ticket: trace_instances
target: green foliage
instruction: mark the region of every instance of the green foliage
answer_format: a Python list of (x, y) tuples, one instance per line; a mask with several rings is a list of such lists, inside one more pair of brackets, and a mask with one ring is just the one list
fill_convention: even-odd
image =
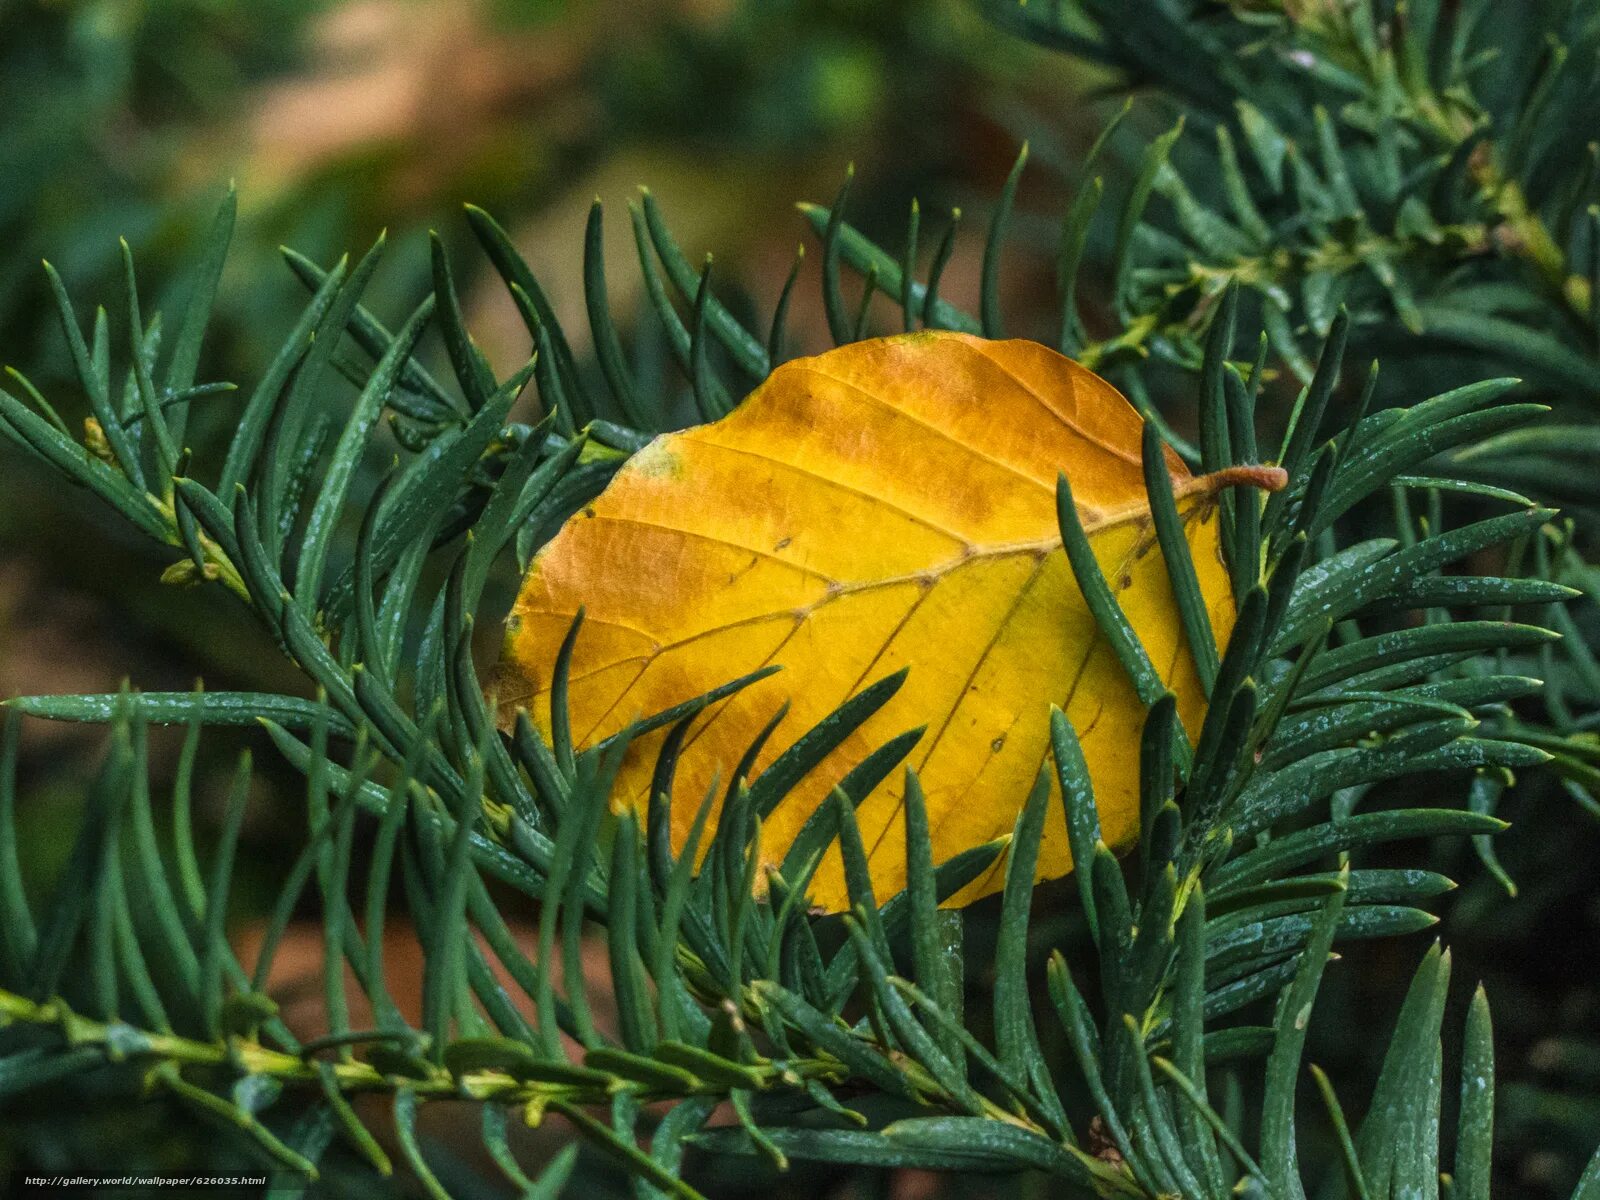
[[(1193, 365), (1223, 289), (1236, 285), (1268, 333), (1273, 354), (1303, 381), (1313, 370), (1306, 346), (1327, 337), (1344, 309), (1357, 350), (1380, 354), (1398, 378), (1460, 381), (1509, 372), (1557, 409), (1556, 423), (1474, 442), (1449, 460), (1450, 476), (1511, 488), (1563, 505), (1579, 525), (1553, 527), (1518, 550), (1519, 560), (1597, 597), (1591, 570), (1573, 548), (1589, 545), (1600, 513), (1594, 484), (1595, 396), (1600, 384), (1600, 338), (1594, 294), (1600, 271), (1600, 204), (1594, 144), (1579, 148), (1569, 131), (1592, 127), (1600, 106), (1592, 65), (1600, 51), (1600, 21), (1587, 8), (1552, 0), (1516, 6), (1375, 1), (1327, 5), (1280, 1), (1213, 5), (1203, 21), (1181, 0), (1128, 7), (1102, 0), (982, 0), (981, 8), (1002, 28), (1104, 64), (1171, 99), (1189, 124), (1181, 140), (1148, 147), (1137, 178), (1165, 202), (1139, 233), (1131, 272), (1116, 254), (1118, 341), (1155, 359)], [(1600, 705), (1590, 653), (1600, 617), (1587, 605), (1558, 619), (1571, 652), (1550, 662), (1550, 722), (1570, 732), (1575, 717)]]
[[(1143, 842), (1126, 874), (1105, 848), (1071, 727), (1056, 713), (1053, 738), (1067, 812), (1048, 813), (1042, 780), (1010, 840), (933, 864), (924, 821), (908, 820), (912, 887), (894, 898), (872, 895), (853, 810), (906, 756), (902, 740), (854, 775), (754, 900), (761, 814), (894, 690), (897, 678), (860, 695), (759, 777), (733, 783), (698, 874), (668, 843), (674, 757), (700, 713), (744, 679), (580, 752), (557, 705), (548, 745), (523, 715), (510, 737), (497, 732), (470, 651), (487, 581), (502, 558), (518, 569), (647, 432), (679, 420), (672, 398), (635, 387), (591, 257), (590, 310), (603, 370), (580, 374), (535, 280), (483, 213), (472, 219), (548, 358), (499, 380), (472, 346), (438, 250), (435, 294), (393, 335), (359, 301), (381, 245), (352, 269), (297, 267), (318, 292), (242, 417), (213, 483), (178, 446), (206, 289), (164, 364), (136, 314), (120, 403), (103, 350), (77, 353), (84, 388), (117, 435), (90, 450), (21, 399), (1, 395), (6, 432), (182, 557), (169, 577), (215, 581), (243, 598), (317, 690), (317, 700), (235, 694), (27, 698), (12, 705), (36, 716), (110, 721), (111, 750), (57, 896), (39, 905), (8, 893), (5, 993), (12, 1087), (32, 1086), (108, 1060), (137, 1060), (181, 1102), (240, 1131), (283, 1170), (311, 1172), (320, 1140), (276, 1130), (265, 1096), (325, 1104), (354, 1150), (387, 1168), (345, 1097), (390, 1090), (403, 1150), (421, 1179), (433, 1178), (411, 1129), (418, 1105), (446, 1096), (565, 1118), (647, 1183), (681, 1195), (680, 1142), (768, 1157), (1048, 1172), (1092, 1195), (1223, 1194), (1250, 1178), (1275, 1195), (1299, 1184), (1293, 1129), (1304, 1021), (1333, 943), (1424, 928), (1441, 876), (1353, 867), (1350, 860), (1394, 838), (1493, 833), (1493, 818), (1451, 808), (1329, 813), (1328, 796), (1378, 780), (1462, 768), (1509, 772), (1547, 759), (1529, 743), (1482, 735), (1478, 717), (1531, 687), (1513, 674), (1453, 675), (1440, 664), (1544, 638), (1535, 627), (1454, 625), (1349, 633), (1367, 615), (1414, 606), (1434, 571), (1540, 525), (1547, 511), (1504, 501), (1499, 515), (1416, 539), (1310, 552), (1339, 514), (1465, 438), (1520, 424), (1538, 409), (1496, 402), (1504, 387), (1472, 387), (1396, 413), (1361, 416), (1322, 441), (1320, 407), (1340, 368), (1338, 342), (1327, 348), (1304, 422), (1277, 457), (1298, 468), (1283, 498), (1237, 500), (1226, 530), (1243, 613), (1227, 647), (1200, 644), (1213, 669), (1210, 714), (1193, 753), (1174, 756), (1174, 707), (1158, 689), (1148, 695)], [(257, 962), (241, 963), (225, 936), (232, 849), (246, 807), (246, 762), (209, 871), (191, 844), (159, 845), (142, 766), (148, 722), (259, 723), (307, 780), (307, 837)], [(1439, 1145), (1437, 1056), (1445, 959), (1426, 960), (1350, 1166), (1380, 1195), (1430, 1181)], [(1066, 818), (1098, 964), (1053, 958), (1048, 992), (1073, 1065), (1047, 1069), (1028, 983), (1032, 865), (1045, 822)], [(648, 196), (638, 216), (660, 268), (695, 312), (686, 363), (692, 398), (769, 370), (770, 356), (687, 267)], [(960, 942), (936, 904), (1006, 854), (992, 1039), (979, 1039), (959, 1014)], [(328, 1037), (300, 1045), (262, 992), (285, 921), (313, 885), (323, 913)], [(386, 991), (380, 927), (396, 868), (426, 959), (419, 1024)], [(1265, 1055), (1266, 1105), (1257, 1131), (1237, 1130), (1207, 1099), (1207, 1060)], [(1242, 376), (1217, 360), (1202, 375), (1202, 439), (1222, 465), (1255, 457), (1253, 430), (1226, 417)], [(606, 803), (621, 748), (643, 730), (672, 725), (643, 822)], [(801, 900), (820, 851), (839, 838), (856, 911), (841, 921), (810, 916)], [(1136, 682), (1148, 666), (1086, 555), (1071, 554), (1082, 585)], [(600, 1027), (580, 959), (581, 939), (599, 924), (606, 940), (616, 1028)], [(405, 452), (364, 505), (350, 497), (352, 471), (373, 453), (385, 413)], [(510, 934), (493, 882), (539, 901), (537, 952), (529, 958)], [(331, 428), (313, 400), (331, 366), (362, 380), (350, 413)], [(454, 378), (446, 387), (412, 357), (427, 321), (443, 334)], [(1458, 575), (1452, 606), (1504, 603), (1508, 581)], [(534, 379), (551, 414), (536, 426), (507, 422), (512, 400)], [(350, 860), (358, 829), (376, 849), (358, 922)], [(1185, 544), (1167, 534), (1162, 545), (1188, 608), (1197, 601)], [(352, 1030), (342, 964), (348, 964), (378, 1023)], [(731, 1101), (738, 1128), (697, 1132), (716, 1099)], [(1240, 1012), (1283, 991), (1270, 1026), (1236, 1024)], [(647, 1106), (679, 1100), (641, 1149)], [(345, 335), (374, 365), (355, 371), (340, 353)], [(1513, 600), (1553, 601), (1565, 593), (1547, 584)], [(201, 258), (214, 273), (228, 221)], [(1480, 1154), (1482, 1116), (1460, 1153)], [(69, 341), (79, 327), (62, 293)]]
[[(674, 795), (674, 758), (708, 708), (751, 678), (647, 718), (597, 747), (573, 744), (562, 654), (546, 741), (526, 714), (499, 731), (474, 658), (474, 631), (498, 622), (506, 584), (652, 433), (725, 413), (785, 355), (793, 274), (761, 329), (682, 250), (648, 192), (631, 212), (648, 309), (680, 371), (670, 383), (645, 372), (607, 297), (598, 205), (582, 252), (592, 364), (494, 219), (471, 208), (467, 220), (529, 329), (532, 361), (500, 379), (466, 330), (451, 262), (435, 241), (431, 290), (394, 330), (364, 304), (384, 246), (327, 268), (286, 253), (311, 298), (209, 463), (189, 450), (186, 409), (219, 389), (195, 378), (231, 224), (231, 196), (202, 248), (187, 310), (148, 311), (126, 255), (127, 323), (114, 338), (103, 311), (87, 333), (63, 286), (54, 288), (73, 364), (93, 415), (81, 441), (30, 383), (0, 394), (0, 432), (164, 548), (169, 582), (227, 588), (306, 679), (301, 695), (210, 691), (18, 698), (22, 715), (106, 724), (109, 748), (53, 893), (22, 890), (11, 717), (0, 759), (0, 1099), (96, 1080), (107, 1094), (134, 1076), (242, 1141), (290, 1181), (324, 1169), (334, 1140), (382, 1176), (397, 1166), (351, 1101), (383, 1093), (404, 1163), (432, 1195), (448, 1175), (417, 1129), (418, 1110), (447, 1099), (479, 1105), (485, 1149), (519, 1194), (555, 1195), (575, 1166), (565, 1155), (530, 1180), (509, 1146), (508, 1123), (558, 1115), (651, 1195), (697, 1195), (685, 1147), (703, 1155), (1045, 1175), (1067, 1195), (1349, 1197), (1487, 1196), (1494, 1117), (1490, 1009), (1480, 990), (1459, 1037), (1445, 1032), (1451, 958), (1436, 945), (1417, 967), (1359, 1119), (1305, 1054), (1335, 946), (1424, 930), (1449, 878), (1391, 854), (1422, 839), (1473, 838), (1487, 856), (1499, 788), (1548, 764), (1581, 789), (1600, 764), (1561, 716), (1588, 664), (1581, 634), (1558, 661), (1549, 630), (1571, 627), (1556, 561), (1583, 562), (1551, 513), (1503, 486), (1542, 406), (1506, 398), (1513, 380), (1474, 382), (1407, 406), (1371, 410), (1376, 376), (1349, 406), (1340, 383), (1348, 339), (1370, 328), (1373, 298), (1412, 312), (1369, 250), (1336, 273), (1351, 315), (1317, 319), (1284, 280), (1209, 266), (1205, 254), (1281, 245), (1298, 272), (1334, 237), (1398, 238), (1327, 117), (1280, 134), (1241, 115), (1262, 174), (1291, 162), (1298, 201), (1353, 203), (1318, 227), (1256, 201), (1265, 233), (1244, 217), (1255, 176), (1218, 177), (1241, 201), (1229, 224), (1184, 190), (1173, 137), (1145, 149), (1121, 208), (1101, 216), (1098, 181), (1065, 208), (1059, 254), (1059, 345), (1117, 378), (1151, 419), (1144, 452), (1158, 535), (1211, 704), (1192, 747), (1084, 545), (1062, 480), (1062, 539), (1095, 617), (1148, 708), (1141, 746), (1141, 842), (1122, 864), (1106, 848), (1073, 728), (1050, 714), (1059, 811), (1042, 776), (1007, 839), (935, 864), (917, 777), (907, 776), (907, 890), (874, 896), (854, 809), (904, 764), (912, 742), (892, 740), (842, 783), (759, 890), (761, 817), (900, 686), (893, 676), (853, 697), (759, 776), (733, 778), (714, 828), (707, 797)], [(1036, 5), (1017, 19), (1032, 33), (1140, 73), (1225, 121), (1241, 95), (1277, 121), (1271, 73), (1197, 69), (1256, 51), (1254, 39), (1357, 36), (1362, 4), (1304, 23), (1270, 8), (1191, 28), (1157, 4), (1135, 19), (1095, 24), (1099, 5)], [(252, 962), (227, 938), (237, 841), (252, 800), (248, 758), (234, 775), (220, 841), (202, 863), (187, 780), (205, 728), (258, 725), (305, 781), (305, 833)], [(990, 220), (977, 317), (940, 296), (948, 235), (919, 280), (920, 211), (902, 250), (882, 251), (845, 222), (848, 194), (805, 213), (820, 239), (822, 302), (836, 342), (872, 334), (875, 292), (898, 309), (896, 324), (1004, 333), (1000, 258), (1019, 199), (1020, 158)], [(1167, 441), (1208, 469), (1273, 460), (1290, 472), (1285, 492), (1231, 496), (1222, 519), (1240, 619), (1226, 647), (1213, 643), (1160, 463)], [(324, 1036), (296, 1039), (265, 992), (287, 925), (309, 895), (322, 919)], [(1270, 350), (1305, 379), (1283, 431), (1258, 426), (1266, 359), (1233, 362), (1237, 324), (1260, 315)], [(1060, 892), (1085, 935), (1065, 937), (1031, 886), (1039, 844), (1050, 821), (1062, 821), (1079, 869)], [(608, 801), (620, 754), (635, 736), (667, 727), (647, 812), (618, 814)], [(1078, 309), (1092, 222), (1110, 225), (1113, 332), (1096, 338)], [(1174, 438), (1142, 382), (1150, 356), (1187, 369), (1197, 445)], [(939, 902), (1003, 859), (1007, 876), (992, 944)], [(188, 728), (170, 824), (158, 817), (147, 770), (151, 724)], [(383, 928), (396, 908), (407, 915), (424, 954), (419, 1003), (391, 994)], [(831, 844), (842, 850), (854, 911), (818, 918), (804, 903), (809, 876)], [(1353, 161), (1382, 163), (1387, 128), (1396, 153), (1452, 157), (1390, 113)], [(1542, 726), (1511, 718), (1544, 676), (1561, 680)], [(1453, 78), (1427, 54), (1403, 94), (1432, 96)], [(689, 845), (672, 852), (671, 806), (700, 805)], [(1159, 194), (1198, 244), (1176, 242), (1148, 212)], [(427, 327), (440, 334), (449, 373), (428, 370), (417, 347)], [(1508, 546), (1531, 572), (1474, 573)], [(987, 979), (986, 1021), (969, 1013), (967, 980)], [(530, 386), (545, 416), (531, 425), (510, 416)], [(1147, 38), (1175, 32), (1224, 40), (1174, 48)], [(1457, 243), (1447, 236), (1417, 260), (1431, 271)], [(864, 276), (862, 295), (846, 300), (845, 268)], [(512, 925), (534, 912), (533, 952)], [(1427, 799), (1400, 804), (1395, 779)], [(1290, 134), (1323, 156), (1303, 163)], [(1497, 484), (1467, 468), (1491, 459)]]
[[(1399, 7), (1382, 0), (1336, 5), (1230, 3), (1208, 21), (1195, 21), (1184, 2), (1157, 2), (1132, 15), (1101, 0), (1019, 5), (1010, 0), (985, 0), (982, 7), (996, 22), (1025, 36), (1089, 56), (1175, 99), (1198, 128), (1154, 171), (1153, 186), (1168, 201), (1161, 236), (1147, 238), (1136, 308), (1146, 312), (1162, 301), (1192, 306), (1236, 279), (1272, 311), (1267, 324), (1287, 362), (1301, 362), (1291, 335), (1325, 336), (1341, 303), (1374, 333), (1397, 317), (1411, 332), (1486, 351), (1467, 329), (1499, 329), (1504, 349), (1542, 379), (1593, 388), (1593, 368), (1560, 377), (1562, 366), (1595, 353), (1587, 324), (1593, 154), (1574, 153), (1563, 123), (1586, 124), (1600, 99), (1584, 68), (1594, 57), (1600, 25), (1578, 6), (1539, 2), (1515, 14), (1472, 2), (1453, 12), (1431, 1)], [(1577, 319), (1564, 330), (1565, 348), (1549, 346), (1537, 314), (1555, 305)]]
[[(1187, 409), (1158, 402), (1207, 355), (1236, 359), (1260, 399), (1237, 387), (1223, 397), (1275, 426), (1310, 428), (1301, 418), (1330, 406), (1385, 409), (1425, 391), (1510, 373), (1521, 379), (1519, 399), (1548, 403), (1553, 418), (1532, 427), (1463, 435), (1466, 445), (1441, 454), (1425, 478), (1401, 473), (1387, 514), (1333, 505), (1354, 529), (1410, 541), (1445, 522), (1481, 515), (1510, 492), (1562, 507), (1566, 515), (1512, 541), (1506, 572), (1579, 590), (1584, 599), (1527, 611), (1562, 639), (1516, 652), (1522, 670), (1546, 682), (1537, 711), (1524, 705), (1514, 736), (1532, 738), (1554, 755), (1556, 771), (1507, 796), (1507, 780), (1488, 775), (1474, 782), (1471, 801), (1479, 811), (1529, 809), (1558, 781), (1580, 822), (1596, 815), (1593, 731), (1600, 712), (1600, 586), (1592, 562), (1600, 511), (1594, 467), (1600, 356), (1592, 299), (1600, 253), (1594, 148), (1576, 146), (1569, 132), (1593, 124), (1600, 23), (1588, 9), (1554, 0), (1529, 5), (1242, 2), (1200, 5), (1174, 0), (1131, 6), (1099, 0), (982, 0), (979, 6), (999, 27), (1105, 66), (1153, 97), (1117, 116), (1070, 174), (1084, 179), (1055, 213), (1058, 298), (1051, 338), (1113, 379), (1149, 416), (1188, 428)], [(903, 308), (936, 325), (999, 332), (998, 246), (1003, 239), (1040, 246), (1039, 217), (1026, 229), (1004, 196), (993, 208), (977, 317), (928, 296), (894, 266), (896, 252), (861, 239), (834, 212), (808, 211), (818, 230), (837, 230), (841, 258)], [(1365, 391), (1316, 389), (1314, 348), (1328, 337), (1349, 345), (1351, 355), (1381, 354), (1386, 370)], [(1247, 328), (1264, 328), (1263, 342), (1242, 344), (1223, 315), (1231, 291)], [(1030, 127), (1047, 150), (1032, 157), (1058, 171), (1066, 159), (1049, 132)], [(1477, 853), (1510, 893), (1516, 886), (1485, 839)], [(1215, 450), (1168, 434), (1190, 463), (1215, 460)], [(1121, 204), (1100, 213), (1120, 174)], [(1446, 615), (1424, 604), (1423, 620), (1439, 624)]]

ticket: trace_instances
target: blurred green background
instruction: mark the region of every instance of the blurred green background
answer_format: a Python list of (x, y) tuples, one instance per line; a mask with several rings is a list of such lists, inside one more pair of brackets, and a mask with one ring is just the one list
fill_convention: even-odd
[[(104, 303), (118, 332), (126, 315), (117, 238), (131, 243), (148, 299), (181, 292), (201, 235), (230, 179), (239, 187), (240, 221), (200, 376), (249, 384), (291, 324), (304, 293), (277, 253), (285, 243), (325, 264), (389, 231), (390, 248), (367, 302), (389, 321), (411, 308), (429, 284), (427, 230), (437, 229), (450, 249), (476, 337), (502, 374), (529, 353), (525, 330), (463, 228), (461, 203), (483, 205), (509, 228), (583, 351), (582, 231), (592, 197), (606, 201), (608, 278), (613, 305), (626, 315), (640, 295), (625, 204), (648, 183), (691, 259), (715, 250), (719, 287), (744, 287), (751, 307), (769, 311), (801, 241), (817, 256), (795, 201), (828, 201), (854, 161), (851, 222), (896, 247), (912, 196), (921, 198), (925, 246), (959, 206), (983, 222), (1024, 138), (1042, 164), (1022, 193), (1004, 296), (1015, 327), (1030, 332), (1055, 301), (1049, 247), (1067, 179), (1119, 100), (1097, 70), (1006, 37), (958, 0), (0, 0), (0, 362), (21, 369), (73, 423), (83, 418), (39, 260), (55, 263), (80, 307)], [(222, 590), (161, 585), (166, 558), (9, 447), (0, 453), (0, 694), (185, 688), (202, 675), (211, 689), (301, 690), (303, 686), (248, 614)], [(1600, 926), (1589, 881), (1600, 840), (1561, 797), (1535, 794), (1500, 853), (1525, 890), (1513, 903), (1459, 846), (1434, 865), (1464, 882), (1443, 909), (1460, 979), (1489, 978), (1501, 1037), (1506, 1178), (1531, 1197), (1560, 1182), (1600, 1128), (1594, 1069), (1558, 1038), (1595, 1025), (1594, 947), (1574, 942), (1572, 931)], [(50, 879), (65, 854), (83, 787), (98, 758), (99, 730), (30, 722), (22, 739), (23, 832), (37, 879)], [(109, 1166), (135, 1154), (169, 1165), (222, 1149), (177, 1131), (158, 1108), (136, 1126), (109, 1119), (64, 1139), (49, 1112), (0, 1113), (0, 1166)], [(1361, 1079), (1422, 944), (1415, 939), (1351, 949), (1352, 969), (1332, 973), (1313, 1058)], [(784, 1178), (724, 1177), (718, 1195), (1008, 1195), (1005, 1184), (799, 1169)], [(241, 867), (265, 883), (293, 856), (304, 821), (293, 775), (265, 751)], [(944, 293), (968, 305), (976, 295), (982, 235), (969, 230), (945, 275)], [(797, 339), (820, 346), (825, 336), (813, 261), (792, 313)], [(220, 736), (205, 743), (200, 794), (217, 801), (234, 746)], [(1137, 110), (1123, 153), (1172, 117), (1158, 99)], [(227, 428), (229, 399), (196, 407), (194, 440)], [(158, 741), (155, 774), (170, 773), (177, 738)], [(1126, 190), (1126, 173), (1112, 153), (1107, 190)], [(1063, 919), (1038, 937), (1076, 936)], [(450, 1183), (470, 1195), (471, 1165)]]

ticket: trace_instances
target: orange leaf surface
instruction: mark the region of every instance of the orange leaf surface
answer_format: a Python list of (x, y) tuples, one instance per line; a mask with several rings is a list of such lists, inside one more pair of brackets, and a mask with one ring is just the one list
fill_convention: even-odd
[[(1194, 735), (1205, 704), (1150, 518), (1141, 465), (1142, 419), (1107, 382), (1039, 344), (930, 332), (863, 342), (783, 365), (728, 418), (653, 440), (534, 559), (510, 618), (498, 685), (503, 723), (521, 706), (548, 732), (550, 679), (557, 650), (581, 606), (587, 613), (571, 662), (570, 707), (574, 740), (589, 746), (634, 721), (772, 663), (785, 668), (706, 711), (690, 731), (677, 769), (672, 832), (680, 845), (713, 778), (727, 782), (754, 738), (786, 702), (791, 707), (757, 761), (756, 773), (853, 693), (904, 666), (911, 669), (903, 688), (786, 797), (762, 825), (762, 858), (777, 864), (806, 819), (849, 769), (893, 735), (924, 729), (909, 759), (925, 789), (936, 862), (1008, 833), (1048, 753), (1048, 707), (1061, 705), (1081, 738), (1108, 844), (1124, 846), (1138, 837), (1138, 744), (1144, 709), (1086, 607), (1063, 553), (1055, 508), (1056, 474), (1065, 472), (1098, 562)], [(1170, 452), (1167, 460), (1212, 626), (1223, 645), (1234, 620), (1210, 480), (1195, 480)], [(897, 772), (857, 809), (879, 899), (905, 885), (901, 780)], [(660, 731), (631, 746), (617, 783), (616, 803), (645, 806)], [(836, 848), (815, 875), (811, 901), (833, 911), (848, 904)], [(1048, 820), (1037, 870), (1044, 879), (1072, 869), (1062, 820)], [(1001, 886), (997, 869), (957, 897), (962, 903)]]

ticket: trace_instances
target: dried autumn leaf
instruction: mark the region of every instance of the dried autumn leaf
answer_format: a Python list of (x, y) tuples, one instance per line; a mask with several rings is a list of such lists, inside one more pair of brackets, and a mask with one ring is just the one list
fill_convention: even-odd
[[(936, 861), (1007, 834), (1048, 753), (1048, 707), (1062, 706), (1081, 738), (1108, 844), (1126, 845), (1138, 836), (1137, 747), (1144, 709), (1086, 606), (1062, 550), (1055, 503), (1058, 471), (1068, 475), (1080, 518), (1107, 579), (1194, 734), (1205, 704), (1151, 520), (1141, 468), (1142, 419), (1108, 383), (1040, 344), (931, 332), (863, 342), (783, 365), (727, 419), (653, 440), (534, 560), (511, 615), (498, 685), (504, 723), (522, 706), (549, 732), (549, 692), (556, 653), (581, 606), (587, 612), (569, 667), (572, 732), (580, 747), (770, 663), (785, 667), (708, 710), (687, 737), (677, 768), (672, 835), (681, 846), (699, 800), (717, 778), (727, 782), (755, 738), (786, 702), (790, 708), (756, 760), (756, 773), (853, 693), (903, 667), (912, 668), (901, 690), (795, 787), (762, 824), (762, 858), (778, 863), (807, 818), (849, 770), (889, 738), (919, 725), (925, 730), (909, 758), (924, 786)], [(1213, 630), (1224, 644), (1235, 617), (1214, 514), (1221, 478), (1194, 479), (1170, 452), (1167, 461)], [(858, 817), (879, 898), (905, 885), (901, 781), (890, 778), (859, 806)], [(632, 745), (617, 782), (616, 802), (644, 807), (661, 732)], [(1072, 868), (1062, 821), (1047, 821), (1038, 877), (1056, 878)], [(848, 904), (836, 849), (815, 875), (811, 899), (831, 911)], [(999, 888), (998, 870), (961, 894), (963, 902)]]

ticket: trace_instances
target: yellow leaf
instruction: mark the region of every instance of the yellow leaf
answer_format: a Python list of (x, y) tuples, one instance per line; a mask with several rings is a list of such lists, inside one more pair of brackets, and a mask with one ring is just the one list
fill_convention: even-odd
[[(1008, 833), (1048, 753), (1048, 707), (1061, 705), (1078, 732), (1094, 783), (1106, 842), (1124, 846), (1138, 837), (1137, 750), (1144, 710), (1079, 593), (1061, 546), (1055, 503), (1057, 472), (1065, 472), (1097, 559), (1194, 735), (1205, 705), (1150, 519), (1141, 468), (1141, 418), (1108, 383), (1040, 344), (931, 332), (863, 342), (783, 365), (728, 418), (652, 441), (534, 560), (511, 615), (498, 684), (502, 723), (521, 705), (548, 732), (551, 666), (579, 607), (587, 611), (570, 666), (572, 736), (588, 746), (651, 714), (772, 663), (785, 668), (708, 710), (689, 733), (677, 768), (672, 834), (680, 846), (712, 780), (728, 781), (757, 734), (786, 702), (791, 707), (757, 760), (756, 773), (853, 693), (904, 666), (911, 669), (901, 690), (798, 785), (762, 824), (762, 858), (777, 864), (806, 819), (850, 768), (895, 734), (925, 728), (909, 759), (925, 789), (936, 862)], [(1215, 635), (1224, 644), (1235, 618), (1215, 520), (1217, 491), (1241, 473), (1196, 480), (1170, 452), (1167, 462)], [(857, 810), (879, 900), (904, 887), (906, 861), (899, 772)], [(615, 802), (644, 807), (661, 732), (632, 745), (618, 780)], [(812, 902), (833, 911), (848, 904), (836, 847), (815, 876)], [(1046, 823), (1038, 876), (1057, 878), (1072, 867), (1060, 816)], [(961, 893), (961, 903), (1000, 887), (998, 869)]]

